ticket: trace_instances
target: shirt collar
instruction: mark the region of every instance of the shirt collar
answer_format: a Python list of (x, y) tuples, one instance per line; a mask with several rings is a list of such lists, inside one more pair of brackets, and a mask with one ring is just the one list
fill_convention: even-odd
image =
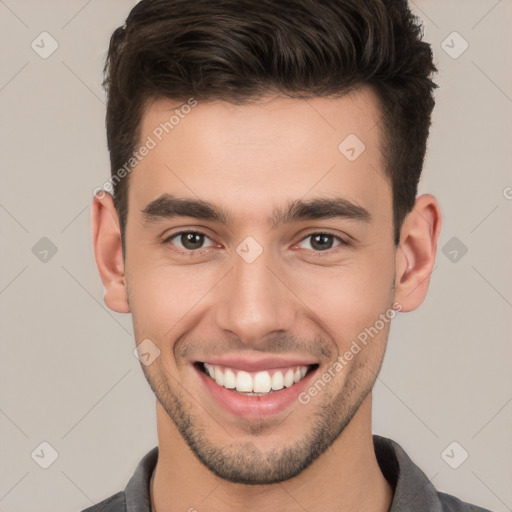
[(399, 444), (392, 440), (378, 435), (373, 435), (373, 439), (377, 460), (383, 474), (390, 484), (393, 490), (393, 499), (389, 512), (416, 512), (420, 509), (432, 512), (442, 512), (442, 507), (436, 489), (424, 473), (410, 458)]
[(151, 512), (151, 506), (149, 489), (151, 476), (156, 465), (158, 454), (158, 446), (156, 446), (143, 457), (139, 463), (133, 475), (129, 481), (125, 489), (126, 512)]

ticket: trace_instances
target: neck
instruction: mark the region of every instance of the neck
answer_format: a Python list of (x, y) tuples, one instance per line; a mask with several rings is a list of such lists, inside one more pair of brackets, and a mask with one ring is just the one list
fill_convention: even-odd
[(267, 485), (247, 485), (228, 482), (216, 476), (199, 462), (159, 403), (157, 401), (157, 418), (159, 449), (158, 462), (152, 477), (151, 490), (152, 511), (157, 512), (193, 511), (228, 512), (242, 509), (248, 512), (277, 509), (286, 512), (310, 511), (336, 512), (357, 510), (361, 512), (388, 512), (392, 499), (392, 489), (380, 470), (374, 450), (371, 428), (371, 392), (341, 435), (325, 452), (300, 474), (284, 482)]

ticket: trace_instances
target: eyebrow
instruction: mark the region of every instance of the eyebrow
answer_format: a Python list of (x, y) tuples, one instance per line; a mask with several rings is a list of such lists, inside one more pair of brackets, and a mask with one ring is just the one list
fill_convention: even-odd
[[(332, 198), (317, 198), (309, 200), (294, 200), (288, 203), (287, 208), (275, 208), (269, 220), (269, 225), (273, 228), (280, 224), (290, 223), (302, 220), (307, 220), (337, 218), (343, 218), (367, 223), (371, 221), (371, 214), (367, 209), (341, 197)], [(180, 198), (166, 193), (149, 203), (141, 210), (146, 224), (150, 224), (165, 219), (170, 219), (183, 216), (218, 222), (226, 225), (233, 221), (233, 215), (228, 211), (204, 200), (188, 198)]]

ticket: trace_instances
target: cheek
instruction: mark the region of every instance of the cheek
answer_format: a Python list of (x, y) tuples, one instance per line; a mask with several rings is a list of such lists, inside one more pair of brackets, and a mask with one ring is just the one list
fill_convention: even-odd
[(177, 270), (167, 266), (145, 266), (139, 265), (136, 272), (127, 272), (130, 292), (130, 304), (137, 337), (147, 337), (159, 340), (170, 335), (175, 327), (186, 315), (205, 292), (194, 284), (187, 271)]
[[(339, 352), (343, 353), (351, 343), (362, 332), (375, 325), (381, 314), (385, 314), (390, 307), (392, 300), (392, 286), (394, 271), (394, 261), (389, 256), (386, 260), (378, 259), (365, 262), (352, 262), (335, 270), (326, 268), (304, 274), (297, 282), (297, 294), (315, 315), (314, 321), (320, 324), (337, 344)], [(385, 329), (379, 324), (380, 330), (379, 337), (385, 334)]]

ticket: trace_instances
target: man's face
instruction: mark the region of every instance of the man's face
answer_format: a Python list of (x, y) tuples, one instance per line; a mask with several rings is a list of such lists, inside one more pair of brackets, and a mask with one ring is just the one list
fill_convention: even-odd
[[(270, 483), (290, 478), (308, 466), (335, 441), (371, 391), (382, 361), (390, 323), (385, 323), (352, 358), (336, 366), (337, 358), (350, 351), (353, 341), (392, 307), (395, 266), (391, 187), (384, 174), (379, 144), (379, 112), (374, 94), (367, 88), (339, 99), (293, 100), (281, 98), (239, 106), (221, 102), (199, 103), (159, 142), (154, 130), (170, 119), (177, 102), (158, 100), (147, 106), (141, 127), (140, 145), (150, 136), (157, 144), (132, 172), (129, 187), (129, 210), (126, 227), (125, 275), (137, 344), (148, 339), (160, 349), (160, 355), (143, 370), (157, 398), (195, 454), (210, 470), (225, 479), (247, 483)], [(180, 208), (172, 199), (199, 201), (202, 207)], [(352, 134), (364, 143), (365, 150), (354, 160), (360, 150)], [(208, 368), (221, 384), (208, 375)], [(307, 392), (316, 385), (317, 392)]]

